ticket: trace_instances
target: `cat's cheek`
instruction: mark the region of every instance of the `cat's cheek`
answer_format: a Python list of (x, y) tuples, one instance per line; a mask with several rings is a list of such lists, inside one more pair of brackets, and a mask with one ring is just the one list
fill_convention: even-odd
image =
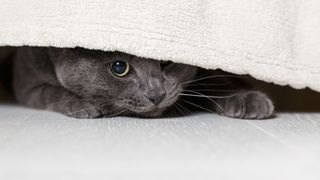
[(185, 65), (182, 66), (184, 67), (179, 67), (178, 70), (175, 71), (168, 74), (167, 75), (168, 79), (170, 79), (175, 83), (176, 83), (180, 84), (193, 79), (195, 78), (198, 68), (193, 66)]
[(195, 77), (197, 73), (198, 69), (198, 68), (192, 66), (188, 66), (186, 69), (186, 76), (185, 76), (183, 81), (185, 82), (186, 81), (193, 80)]

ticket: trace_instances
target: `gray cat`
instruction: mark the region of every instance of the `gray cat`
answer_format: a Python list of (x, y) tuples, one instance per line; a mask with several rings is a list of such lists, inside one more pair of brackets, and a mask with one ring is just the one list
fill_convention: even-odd
[(274, 105), (267, 95), (259, 91), (247, 90), (242, 77), (229, 74), (219, 71), (206, 70), (188, 65), (143, 58), (119, 52), (107, 52), (77, 48), (72, 49), (64, 48), (53, 48), (25, 47), (18, 50), (14, 63), (14, 89), (17, 100), (22, 104), (33, 108), (50, 110), (77, 118), (87, 118), (110, 117), (120, 115), (146, 117), (159, 117), (189, 114), (199, 110), (218, 113), (230, 117), (246, 119), (263, 119), (271, 117), (274, 111)]

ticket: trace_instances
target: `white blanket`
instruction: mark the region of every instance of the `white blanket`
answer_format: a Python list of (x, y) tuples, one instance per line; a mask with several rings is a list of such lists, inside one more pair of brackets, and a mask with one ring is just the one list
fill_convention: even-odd
[(320, 0), (314, 0), (161, 0), (75, 0), (71, 1), (61, 0), (0, 0), (0, 45), (10, 45), (14, 46), (29, 45), (67, 47), (81, 46), (86, 48), (106, 50), (117, 50), (137, 55), (158, 59), (172, 60), (176, 62), (186, 63), (212, 69), (219, 68), (238, 74), (249, 74), (258, 79), (283, 85), (290, 85), (296, 88), (308, 87), (320, 91)]

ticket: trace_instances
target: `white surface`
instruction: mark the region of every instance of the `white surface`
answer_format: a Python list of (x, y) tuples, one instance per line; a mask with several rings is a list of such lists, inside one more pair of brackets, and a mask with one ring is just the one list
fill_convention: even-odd
[(288, 179), (320, 179), (320, 114), (306, 114), (302, 113), (280, 114), (274, 120), (258, 121), (249, 121), (232, 119), (210, 114), (201, 114), (173, 119), (138, 119), (121, 117), (108, 119), (82, 120), (67, 118), (61, 115), (49, 112), (38, 111), (11, 106), (0, 105), (0, 179), (11, 180), (22, 179), (27, 180), (50, 179), (48, 180), (71, 179), (137, 179), (142, 180), (159, 179), (187, 179), (244, 179), (248, 180), (275, 179), (283, 180)]
[(164, 0), (158, 1), (136, 0), (74, 0), (70, 1), (62, 0), (0, 0), (0, 45), (32, 45), (68, 47), (80, 46), (104, 50), (118, 50), (137, 55), (159, 59), (166, 59), (201, 66), (207, 68), (220, 68), (234, 73), (245, 74), (249, 73), (258, 79), (283, 85), (288, 84), (297, 88), (308, 86), (320, 92), (320, 0), (211, 0), (207, 1), (193, 0)]

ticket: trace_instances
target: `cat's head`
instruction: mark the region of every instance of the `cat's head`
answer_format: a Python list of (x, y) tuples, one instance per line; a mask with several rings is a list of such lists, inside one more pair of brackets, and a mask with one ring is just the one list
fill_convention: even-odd
[(128, 112), (143, 116), (150, 117), (161, 115), (165, 110), (176, 102), (183, 88), (181, 84), (194, 78), (197, 68), (192, 66), (143, 58), (119, 52), (108, 52), (88, 50), (79, 49), (63, 49), (56, 60), (54, 60), (55, 68), (58, 79), (63, 86), (74, 93), (86, 99), (99, 99), (102, 105), (108, 105), (117, 108), (126, 109)]

